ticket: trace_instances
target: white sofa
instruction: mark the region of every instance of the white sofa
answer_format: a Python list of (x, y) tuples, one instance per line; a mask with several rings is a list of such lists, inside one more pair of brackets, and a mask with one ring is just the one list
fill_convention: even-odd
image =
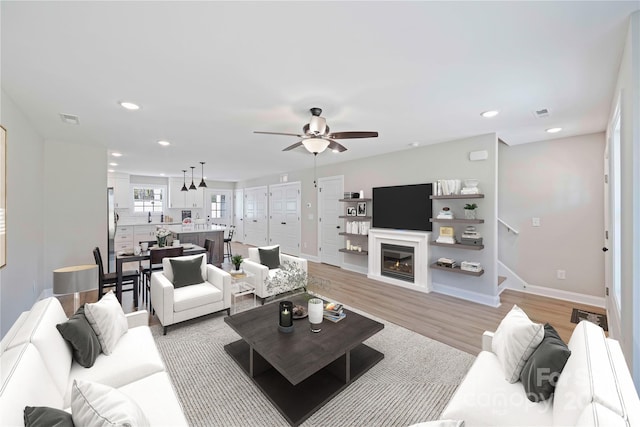
[(522, 382), (510, 383), (505, 379), (500, 360), (492, 350), (493, 332), (484, 332), (482, 344), (483, 350), (478, 356), (465, 378), (441, 415), (442, 420), (463, 420), (466, 427), (485, 426), (640, 426), (640, 402), (620, 347), (617, 341), (605, 337), (601, 328), (587, 321), (583, 321), (576, 326), (568, 344), (571, 354), (557, 381), (553, 398), (542, 402), (535, 403), (528, 400)]
[(58, 300), (52, 297), (35, 303), (31, 310), (23, 313), (2, 340), (0, 360), (1, 383), (0, 394), (0, 426), (24, 426), (23, 413), (25, 406), (45, 406), (70, 411), (71, 388), (75, 379), (100, 383), (115, 388), (129, 397), (141, 408), (152, 426), (184, 426), (188, 425), (182, 409), (148, 326), (148, 312), (140, 311), (126, 315), (129, 329), (119, 340), (111, 355), (100, 354), (91, 368), (84, 368), (72, 359), (72, 349), (56, 328), (56, 324), (66, 322), (67, 318)]
[[(256, 290), (256, 296), (262, 299), (275, 295), (274, 289), (267, 289), (266, 283), (269, 278), (273, 278), (281, 272), (280, 268), (269, 269), (267, 266), (261, 264), (260, 259), (259, 248), (248, 248), (248, 258), (243, 260), (242, 267), (244, 271), (254, 274), (254, 283)], [(279, 252), (280, 264), (290, 263), (292, 266), (296, 266), (307, 274), (308, 268), (306, 259), (290, 255)], [(262, 249), (272, 249), (279, 246), (277, 245), (262, 247)], [(292, 286), (306, 287), (306, 283), (298, 283)], [(292, 287), (291, 290), (295, 289)]]
[[(163, 270), (155, 272), (151, 275), (150, 289), (151, 293), (151, 300), (155, 313), (163, 326), (165, 335), (168, 326), (208, 314), (224, 310), (230, 315), (231, 299), (231, 278), (230, 274), (215, 266), (206, 263), (206, 257), (195, 255), (163, 259)], [(207, 277), (202, 283), (176, 288), (173, 284), (174, 275), (170, 260), (174, 259), (187, 260), (192, 259), (202, 257), (201, 269), (203, 278)]]

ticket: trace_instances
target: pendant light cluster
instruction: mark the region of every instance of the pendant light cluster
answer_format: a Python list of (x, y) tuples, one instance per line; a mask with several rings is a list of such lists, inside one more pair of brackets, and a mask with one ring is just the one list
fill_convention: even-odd
[(186, 174), (187, 170), (182, 170), (183, 172), (183, 186), (181, 189), (181, 191), (197, 190), (197, 188), (202, 188), (207, 188), (207, 186), (204, 180), (204, 166), (205, 162), (200, 162), (200, 163), (202, 167), (202, 177), (201, 181), (197, 187), (196, 186), (194, 182), (194, 172), (195, 166), (190, 166), (192, 174), (192, 181), (190, 186), (188, 188), (186, 185)]

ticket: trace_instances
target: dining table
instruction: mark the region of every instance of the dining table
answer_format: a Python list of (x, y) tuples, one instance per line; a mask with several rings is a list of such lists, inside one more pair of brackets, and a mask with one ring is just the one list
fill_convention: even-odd
[[(152, 247), (145, 251), (141, 251), (139, 255), (136, 255), (133, 251), (123, 251), (116, 253), (115, 259), (117, 280), (116, 285), (116, 297), (122, 304), (122, 293), (123, 271), (123, 264), (130, 262), (138, 262), (148, 260), (150, 261), (151, 251), (162, 248), (156, 247)], [(183, 244), (183, 256), (206, 253), (206, 248), (192, 244)]]

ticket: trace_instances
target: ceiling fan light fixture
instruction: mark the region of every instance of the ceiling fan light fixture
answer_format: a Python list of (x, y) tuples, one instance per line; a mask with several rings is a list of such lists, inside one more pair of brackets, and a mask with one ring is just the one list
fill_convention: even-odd
[(327, 131), (326, 120), (325, 118), (317, 116), (311, 116), (309, 124), (309, 133), (316, 135), (325, 135), (326, 131)]
[(321, 138), (310, 138), (302, 141), (302, 143), (306, 149), (310, 152), (314, 154), (318, 154), (323, 152), (329, 145), (329, 141)]

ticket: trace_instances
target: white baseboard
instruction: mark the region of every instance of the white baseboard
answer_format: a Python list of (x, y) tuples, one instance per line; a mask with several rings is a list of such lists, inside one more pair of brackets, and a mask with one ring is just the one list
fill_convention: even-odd
[(343, 263), (342, 268), (346, 270), (367, 275), (368, 271), (368, 269), (369, 268), (360, 266), (347, 263)]
[(498, 260), (497, 264), (498, 272), (498, 276), (506, 277), (506, 280), (499, 286), (498, 291), (499, 295), (504, 289), (510, 289), (522, 291), (526, 291), (527, 284), (524, 280), (512, 270), (499, 260)]
[(435, 292), (451, 296), (473, 302), (493, 307), (499, 307), (501, 303), (499, 295), (491, 296), (471, 291), (456, 288), (443, 284), (432, 282), (432, 290)]
[(318, 263), (320, 262), (318, 257), (317, 256), (304, 253), (301, 252), (299, 256), (299, 257), (307, 259), (309, 261)]
[(515, 288), (513, 289), (515, 290), (533, 294), (552, 298), (584, 304), (604, 308), (605, 306), (605, 298), (588, 295), (540, 286), (528, 284), (525, 289)]

